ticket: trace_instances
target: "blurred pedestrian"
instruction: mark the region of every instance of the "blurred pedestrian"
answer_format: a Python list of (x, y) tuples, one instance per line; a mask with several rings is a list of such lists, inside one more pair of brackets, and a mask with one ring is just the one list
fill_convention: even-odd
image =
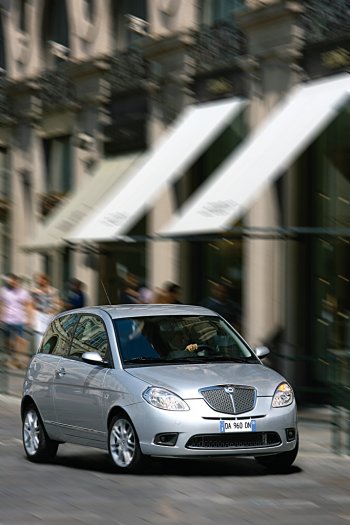
[(154, 295), (154, 304), (167, 304), (168, 300), (168, 295), (166, 291), (162, 288), (160, 287), (156, 287)]
[(36, 285), (32, 292), (33, 305), (35, 314), (34, 326), (35, 344), (37, 348), (40, 344), (43, 336), (53, 316), (62, 309), (62, 303), (59, 296), (58, 290), (51, 285), (49, 277), (45, 274), (41, 273), (36, 276)]
[(140, 303), (145, 304), (152, 304), (154, 301), (154, 294), (152, 290), (145, 284), (139, 288), (139, 299)]
[(7, 275), (3, 285), (0, 290), (0, 317), (3, 327), (5, 338), (6, 350), (8, 354), (8, 358), (7, 365), (11, 367), (21, 367), (26, 366), (25, 358), (28, 357), (28, 343), (24, 336), (26, 327), (32, 328), (33, 320), (33, 313), (31, 297), (28, 291), (23, 288), (20, 278), (11, 272)]
[(133, 273), (129, 272), (128, 273), (125, 280), (123, 286), (120, 296), (120, 304), (136, 304), (140, 302), (139, 291), (139, 283), (137, 277)]
[(166, 282), (164, 286), (165, 291), (167, 295), (167, 303), (170, 304), (183, 304), (180, 300), (181, 287), (177, 284), (172, 282)]
[(70, 278), (68, 285), (68, 290), (64, 301), (66, 310), (80, 308), (86, 306), (86, 295), (83, 289), (83, 282), (76, 278)]
[(203, 300), (201, 304), (206, 307), (214, 311), (220, 315), (236, 328), (239, 328), (240, 320), (240, 312), (238, 304), (229, 297), (228, 288), (224, 283), (220, 282), (211, 282), (209, 294), (207, 298)]

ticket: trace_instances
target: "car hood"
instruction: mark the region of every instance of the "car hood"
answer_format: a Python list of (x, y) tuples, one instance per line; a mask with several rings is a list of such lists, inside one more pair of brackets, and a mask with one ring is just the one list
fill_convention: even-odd
[(198, 389), (211, 386), (226, 384), (252, 386), (256, 388), (258, 396), (273, 396), (276, 388), (280, 382), (284, 380), (282, 376), (276, 372), (260, 364), (249, 364), (207, 363), (205, 364), (173, 365), (151, 367), (129, 368), (128, 373), (137, 378), (151, 385), (166, 388), (178, 394), (182, 397), (186, 399), (194, 398), (198, 397)]

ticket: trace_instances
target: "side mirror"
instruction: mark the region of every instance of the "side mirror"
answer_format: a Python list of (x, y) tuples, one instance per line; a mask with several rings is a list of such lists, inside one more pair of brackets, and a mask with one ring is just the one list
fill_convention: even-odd
[(84, 352), (82, 355), (82, 357), (83, 361), (87, 362), (87, 363), (96, 365), (100, 365), (104, 366), (105, 362), (104, 361), (99, 353), (95, 351), (90, 351), (92, 352)]
[(258, 358), (262, 359), (268, 355), (269, 355), (270, 351), (268, 347), (264, 346), (259, 346), (254, 349), (255, 353)]

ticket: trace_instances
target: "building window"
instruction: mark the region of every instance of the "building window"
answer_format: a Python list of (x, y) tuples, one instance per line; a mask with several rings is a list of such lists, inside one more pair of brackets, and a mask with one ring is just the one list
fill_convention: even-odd
[(11, 271), (12, 263), (11, 259), (12, 247), (11, 245), (12, 241), (9, 217), (10, 215), (10, 200), (11, 194), (10, 181), (11, 181), (9, 165), (10, 157), (7, 149), (0, 148), (0, 272), (4, 274)]
[(11, 194), (10, 187), (10, 180), (9, 161), (9, 157), (8, 150), (4, 148), (0, 148), (0, 199), (9, 199)]
[(45, 164), (45, 185), (39, 205), (40, 211), (43, 217), (47, 216), (65, 197), (67, 193), (71, 190), (73, 184), (72, 180), (71, 137), (67, 136), (53, 139), (44, 139), (43, 145)]
[(147, 32), (148, 19), (147, 6), (147, 0), (113, 0), (112, 9), (113, 22), (117, 48), (122, 49), (131, 45)]
[(6, 46), (3, 28), (3, 18), (0, 14), (0, 75), (2, 71), (6, 71)]
[(66, 2), (65, 0), (46, 0), (44, 11), (42, 37), (43, 35), (43, 44), (45, 48), (51, 55), (55, 57), (55, 62), (59, 62), (66, 59), (69, 55), (69, 49), (70, 45), (69, 38), (69, 27)]
[(127, 99), (114, 97), (111, 101), (109, 107), (109, 113), (112, 121), (104, 129), (106, 140), (104, 144), (104, 152), (106, 156), (113, 156), (128, 151), (140, 151), (146, 149), (147, 142), (146, 137), (146, 125), (148, 112), (147, 101), (144, 96), (135, 94), (126, 98)]
[(71, 190), (72, 186), (71, 149), (71, 136), (65, 136), (63, 137), (48, 139), (44, 139), (44, 149), (46, 173), (46, 192), (56, 192), (65, 193)]
[[(349, 114), (345, 110), (337, 118), (314, 143), (302, 158), (304, 185), (308, 185), (304, 194), (309, 196), (305, 200), (305, 213), (308, 226), (322, 228), (319, 234), (310, 236), (305, 243), (306, 249), (305, 260), (306, 276), (309, 287), (308, 325), (310, 326), (310, 339), (308, 347), (315, 361), (311, 373), (317, 381), (326, 382), (327, 369), (322, 363), (344, 356), (350, 344), (350, 240), (349, 236), (350, 226), (350, 149), (347, 137), (350, 130)], [(337, 228), (339, 233), (332, 233), (332, 228)]]
[(6, 222), (9, 217), (10, 205), (11, 193), (10, 182), (9, 157), (8, 150), (0, 147), (0, 222)]
[(194, 165), (192, 169), (192, 177), (190, 191), (194, 192), (219, 166), (234, 150), (242, 141), (247, 136), (246, 115), (244, 111), (240, 115), (235, 118), (211, 144), (204, 152)]
[(23, 206), (23, 210), (24, 222), (23, 226), (25, 234), (25, 238), (31, 237), (33, 230), (33, 220), (34, 216), (33, 211), (33, 194), (32, 179), (30, 171), (25, 169), (20, 172), (21, 181), (21, 185)]
[[(190, 261), (189, 268), (190, 268), (189, 281), (187, 286), (190, 301), (196, 304), (201, 304), (209, 295), (214, 283), (217, 283), (225, 294), (226, 305), (234, 305), (235, 309), (228, 320), (240, 329), (240, 316), (237, 312), (241, 309), (243, 281), (243, 244), (242, 237), (232, 239), (218, 240), (214, 239), (210, 242), (188, 242), (187, 253), (183, 255)], [(182, 192), (180, 186), (176, 196), (177, 205), (182, 206), (189, 194), (193, 194), (218, 168), (246, 136), (247, 132), (244, 113), (239, 117), (233, 120), (208, 148), (193, 166), (186, 181), (186, 176), (182, 178), (182, 184), (186, 186), (187, 194)], [(201, 264), (197, 265), (200, 259)]]
[(66, 290), (67, 292), (68, 288), (69, 280), (72, 278), (73, 274), (72, 275), (73, 262), (72, 258), (73, 254), (72, 250), (70, 248), (66, 248), (63, 253), (62, 256), (62, 279), (63, 283), (62, 290)]
[(90, 22), (94, 19), (95, 8), (95, 4), (94, 0), (83, 0), (83, 13), (84, 19)]
[(53, 269), (53, 263), (52, 256), (46, 254), (42, 256), (43, 262), (43, 273), (49, 277), (50, 281), (52, 281)]
[(202, 8), (201, 19), (202, 24), (209, 25), (213, 25), (218, 22), (223, 21), (228, 21), (232, 18), (234, 11), (240, 8), (244, 5), (244, 0), (205, 0)]
[(18, 25), (19, 29), (23, 32), (27, 32), (27, 0), (20, 0), (19, 5), (19, 14)]

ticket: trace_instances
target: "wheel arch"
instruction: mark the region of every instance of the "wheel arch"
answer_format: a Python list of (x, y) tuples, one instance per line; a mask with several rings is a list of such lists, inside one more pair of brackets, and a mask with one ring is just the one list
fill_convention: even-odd
[(125, 409), (120, 406), (113, 406), (110, 410), (108, 415), (107, 422), (107, 430), (109, 430), (111, 422), (114, 417), (118, 415), (124, 415), (129, 419), (131, 420), (130, 416)]
[(33, 405), (36, 409), (37, 410), (40, 417), (41, 417), (40, 411), (39, 410), (35, 402), (31, 396), (29, 395), (25, 395), (27, 396), (24, 396), (21, 402), (21, 418), (23, 422), (25, 410), (29, 407), (27, 406)]

